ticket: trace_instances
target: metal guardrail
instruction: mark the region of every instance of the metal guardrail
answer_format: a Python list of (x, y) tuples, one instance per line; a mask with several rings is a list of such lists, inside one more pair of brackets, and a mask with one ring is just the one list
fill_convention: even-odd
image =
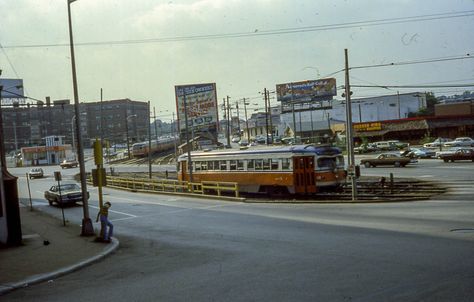
[[(135, 191), (155, 192), (176, 193), (182, 193), (211, 196), (222, 196), (222, 193), (227, 192), (234, 193), (232, 197), (239, 198), (239, 187), (237, 183), (232, 182), (205, 181), (200, 183), (165, 179), (133, 178), (107, 176), (107, 187), (123, 188)], [(92, 184), (92, 176), (88, 179)]]

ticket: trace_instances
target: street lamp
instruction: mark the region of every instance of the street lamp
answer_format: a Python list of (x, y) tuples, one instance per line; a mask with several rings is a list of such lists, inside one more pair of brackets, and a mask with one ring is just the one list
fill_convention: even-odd
[(126, 135), (127, 145), (128, 159), (132, 158), (131, 157), (130, 152), (129, 135), (128, 119), (134, 117), (138, 117), (136, 116), (138, 115), (134, 114), (126, 117), (125, 123), (126, 129)]
[[(81, 133), (80, 130), (79, 123), (76, 123), (77, 150), (80, 173), (81, 186), (83, 209), (83, 215), (81, 236), (90, 236), (94, 235), (94, 231), (92, 222), (89, 216), (88, 201), (88, 197), (85, 167)], [(79, 117), (79, 102), (77, 82), (76, 69), (75, 64), (74, 49), (72, 28), (71, 11), (70, 4), (77, 0), (67, 0), (68, 7), (68, 22), (70, 43), (71, 61), (74, 97), (74, 103), (75, 115)]]

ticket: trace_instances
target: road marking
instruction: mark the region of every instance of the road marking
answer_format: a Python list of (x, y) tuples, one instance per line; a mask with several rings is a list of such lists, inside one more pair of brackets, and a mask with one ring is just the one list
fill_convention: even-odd
[[(112, 210), (109, 210), (109, 212), (111, 212), (124, 215), (127, 216), (129, 216), (133, 218), (137, 218), (138, 216), (131, 214), (126, 213)], [(95, 206), (89, 205), (90, 209), (91, 208), (99, 209), (100, 208)]]

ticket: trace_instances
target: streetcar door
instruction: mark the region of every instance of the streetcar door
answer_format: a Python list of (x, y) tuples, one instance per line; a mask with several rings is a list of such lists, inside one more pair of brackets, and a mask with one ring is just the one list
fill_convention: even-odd
[(316, 193), (315, 175), (314, 168), (314, 157), (313, 156), (305, 157), (293, 157), (293, 167), (294, 179), (295, 193), (300, 194)]

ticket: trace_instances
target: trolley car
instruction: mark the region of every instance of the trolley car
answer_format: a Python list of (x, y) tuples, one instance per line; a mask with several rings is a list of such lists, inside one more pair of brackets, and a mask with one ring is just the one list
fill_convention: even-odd
[[(240, 192), (276, 194), (311, 194), (321, 191), (336, 190), (345, 182), (346, 174), (344, 167), (344, 159), (340, 149), (329, 146), (296, 145), (292, 146), (281, 146), (258, 148), (251, 148), (243, 150), (223, 150), (191, 152), (192, 176), (193, 182), (210, 181), (238, 182)], [(178, 179), (184, 181), (190, 181), (187, 153), (178, 157)]]
[(158, 153), (169, 150), (173, 148), (175, 144), (176, 138), (172, 137), (166, 138), (161, 138), (157, 140), (151, 140), (151, 149), (149, 147), (150, 143), (148, 142), (142, 142), (136, 143), (132, 145), (132, 153), (133, 157), (144, 157), (148, 156), (149, 152), (151, 150), (151, 154)]

